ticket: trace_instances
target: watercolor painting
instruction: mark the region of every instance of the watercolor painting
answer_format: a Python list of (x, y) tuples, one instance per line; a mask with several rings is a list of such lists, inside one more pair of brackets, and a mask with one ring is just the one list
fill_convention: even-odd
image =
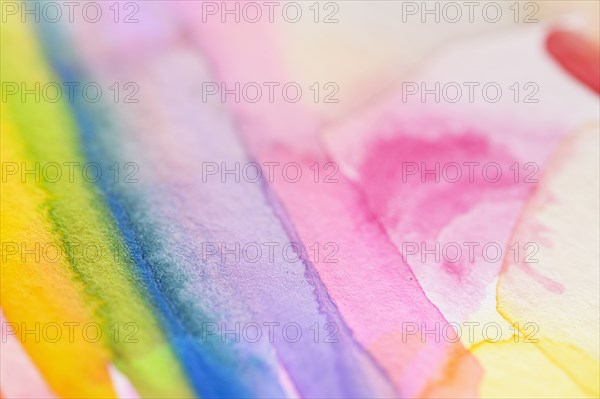
[(103, 0), (99, 1), (0, 0), (1, 161), (0, 398), (600, 398), (600, 3), (596, 1), (308, 1)]

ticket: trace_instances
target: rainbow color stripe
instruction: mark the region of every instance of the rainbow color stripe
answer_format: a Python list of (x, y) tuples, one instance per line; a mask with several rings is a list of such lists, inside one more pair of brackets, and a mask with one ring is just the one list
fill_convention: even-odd
[[(206, 82), (293, 81), (295, 32), (273, 25), (198, 23), (202, 2), (153, 2), (143, 5), (139, 24), (31, 24), (12, 19), (1, 25), (2, 131), (1, 398), (188, 398), (559, 397), (599, 397), (599, 186), (598, 97), (589, 67), (593, 44), (573, 56), (570, 36), (548, 35), (546, 27), (490, 33), (441, 50), (421, 64), (413, 78), (418, 79), (525, 81), (535, 74), (543, 91), (540, 103), (527, 108), (512, 101), (458, 106), (407, 101), (402, 90), (391, 90), (369, 102), (354, 97), (351, 106), (333, 118), (309, 100), (293, 103), (205, 101), (201, 90)], [(539, 182), (533, 185), (505, 174), (493, 184), (405, 182), (404, 164), (463, 162), (498, 163), (506, 171), (513, 165), (540, 165)], [(537, 242), (540, 262), (528, 264), (506, 255), (499, 261), (431, 262), (408, 256), (406, 242), (467, 242), (481, 240), (503, 244)], [(105, 91), (102, 101), (36, 101), (34, 93), (24, 97), (7, 92), (15, 81), (31, 87), (59, 82), (137, 83), (139, 102), (112, 101), (113, 91)], [(249, 182), (205, 178), (206, 165), (294, 165), (306, 174), (297, 181)], [(323, 253), (290, 262), (280, 250), (258, 260), (206, 257), (206, 243), (238, 243), (243, 247), (259, 242), (282, 248), (296, 242), (293, 251), (313, 254), (315, 244)], [(492, 340), (444, 328), (444, 339), (423, 338), (422, 331), (436, 331), (450, 323), (497, 323), (511, 332)], [(13, 169), (73, 164), (74, 179), (21, 178)], [(54, 261), (20, 253), (41, 243), (55, 246), (68, 255)], [(38, 339), (26, 328), (61, 325), (57, 340)], [(240, 326), (262, 326), (262, 339), (230, 339), (240, 335)], [(79, 177), (85, 164), (99, 165), (102, 174), (93, 183)], [(336, 168), (334, 185), (322, 175), (316, 180), (315, 167)], [(103, 335), (96, 340), (79, 330), (84, 325), (95, 325)], [(506, 59), (524, 59), (523, 68), (507, 68)], [(91, 262), (83, 249), (91, 245), (98, 256)], [(464, 58), (481, 51), (471, 64), (464, 66)], [(327, 260), (328, 248), (335, 248), (335, 263)], [(281, 328), (292, 323), (300, 335)], [(70, 324), (77, 333), (65, 334)]]

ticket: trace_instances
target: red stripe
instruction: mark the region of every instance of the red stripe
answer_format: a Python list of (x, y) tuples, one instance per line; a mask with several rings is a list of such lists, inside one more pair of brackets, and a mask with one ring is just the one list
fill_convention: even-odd
[(569, 31), (555, 30), (548, 35), (546, 42), (546, 49), (555, 59), (561, 66), (576, 78), (596, 92), (600, 94), (600, 47), (581, 34)]

